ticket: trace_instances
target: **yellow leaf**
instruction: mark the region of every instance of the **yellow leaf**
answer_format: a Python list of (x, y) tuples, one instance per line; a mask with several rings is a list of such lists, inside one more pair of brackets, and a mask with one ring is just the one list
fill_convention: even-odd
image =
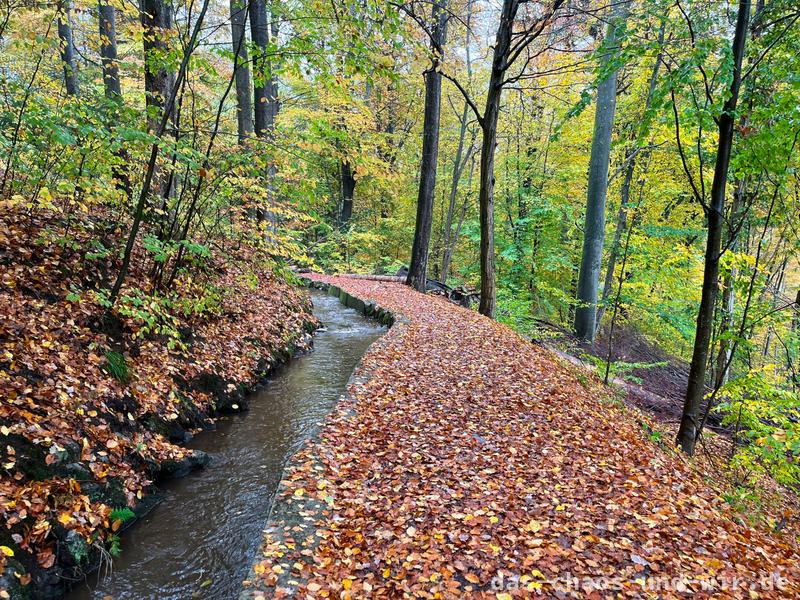
[(529, 591), (537, 591), (542, 589), (542, 584), (538, 582), (532, 581), (525, 587)]
[(0, 546), (0, 552), (1, 552), (7, 556), (12, 557), (14, 556), (14, 551), (10, 548), (6, 546)]
[(345, 590), (349, 590), (351, 588), (353, 581), (352, 579), (345, 579), (343, 580), (342, 581), (342, 586), (343, 586)]

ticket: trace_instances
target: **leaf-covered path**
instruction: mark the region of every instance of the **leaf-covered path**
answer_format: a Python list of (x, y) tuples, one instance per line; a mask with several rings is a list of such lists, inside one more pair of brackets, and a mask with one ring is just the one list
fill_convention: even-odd
[(367, 353), (348, 395), (329, 418), (319, 437), (296, 456), (284, 478), (278, 514), (296, 513), (303, 525), (274, 522), (246, 590), (255, 598), (300, 591), (300, 597), (430, 597), (531, 595), (538, 592), (546, 597), (711, 597), (795, 597), (799, 590), (797, 550), (786, 540), (736, 522), (724, 503), (682, 459), (647, 439), (632, 417), (591, 384), (583, 383), (544, 350), (524, 341), (506, 327), (439, 298), (422, 295), (398, 284), (351, 279), (318, 277), (396, 313), (399, 322)]

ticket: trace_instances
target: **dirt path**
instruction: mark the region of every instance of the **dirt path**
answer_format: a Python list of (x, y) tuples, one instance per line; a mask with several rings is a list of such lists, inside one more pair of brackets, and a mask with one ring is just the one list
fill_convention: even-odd
[(800, 589), (797, 550), (786, 540), (734, 522), (723, 501), (681, 460), (648, 440), (628, 415), (596, 390), (581, 383), (545, 351), (526, 342), (506, 327), (438, 298), (420, 295), (399, 284), (340, 278), (318, 278), (394, 312), (402, 321), (367, 352), (358, 377), (316, 441), (297, 455), (286, 475), (278, 515), (294, 511), (301, 524), (273, 523), (247, 588), (249, 597), (278, 597), (300, 591), (299, 597), (497, 597), (541, 595), (548, 597), (711, 597), (795, 597)]

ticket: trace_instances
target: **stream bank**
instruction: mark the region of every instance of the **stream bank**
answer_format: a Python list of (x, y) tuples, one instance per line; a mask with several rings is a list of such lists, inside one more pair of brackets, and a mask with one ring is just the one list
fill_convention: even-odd
[[(176, 338), (144, 332), (136, 320), (113, 315), (105, 320), (90, 299), (65, 299), (56, 294), (22, 302), (19, 293), (0, 291), (0, 329), (3, 353), (0, 357), (0, 384), (4, 389), (0, 410), (0, 452), (4, 469), (0, 473), (0, 546), (0, 589), (12, 598), (49, 600), (62, 597), (70, 586), (98, 567), (119, 544), (119, 532), (131, 508), (139, 516), (151, 508), (162, 482), (203, 466), (209, 458), (200, 450), (185, 447), (196, 432), (213, 426), (218, 418), (247, 409), (248, 392), (289, 357), (307, 351), (316, 322), (306, 293), (266, 271), (247, 273), (223, 265), (214, 274), (218, 292), (215, 310), (174, 319)], [(64, 287), (58, 272), (53, 272), (52, 291)]]
[(251, 411), (222, 418), (214, 430), (201, 433), (188, 443), (188, 448), (209, 454), (213, 461), (201, 472), (160, 485), (165, 500), (124, 535), (122, 556), (114, 562), (114, 572), (107, 578), (94, 578), (74, 591), (69, 600), (97, 599), (110, 596), (115, 600), (213, 598), (218, 600), (236, 598), (248, 568), (261, 541), (263, 528), (286, 462), (315, 431), (342, 393), (356, 363), (369, 345), (385, 331), (383, 327), (340, 305), (338, 299), (314, 292), (314, 313), (324, 327), (315, 336), (313, 351), (296, 358), (272, 375), (267, 383), (249, 398)]

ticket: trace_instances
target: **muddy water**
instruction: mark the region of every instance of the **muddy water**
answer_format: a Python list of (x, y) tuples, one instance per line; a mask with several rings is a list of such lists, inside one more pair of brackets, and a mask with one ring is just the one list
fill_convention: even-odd
[(122, 540), (123, 553), (114, 562), (113, 573), (82, 584), (69, 596), (70, 600), (100, 599), (110, 595), (114, 600), (231, 599), (236, 598), (261, 541), (263, 529), (285, 462), (312, 435), (345, 388), (346, 382), (364, 351), (386, 329), (339, 303), (338, 299), (314, 293), (315, 313), (326, 329), (316, 334), (313, 352), (294, 360), (284, 368), (251, 400), (249, 412), (232, 416), (220, 422), (216, 430), (199, 434), (188, 445), (212, 454), (213, 461), (206, 469), (163, 485), (164, 501), (125, 533)]

